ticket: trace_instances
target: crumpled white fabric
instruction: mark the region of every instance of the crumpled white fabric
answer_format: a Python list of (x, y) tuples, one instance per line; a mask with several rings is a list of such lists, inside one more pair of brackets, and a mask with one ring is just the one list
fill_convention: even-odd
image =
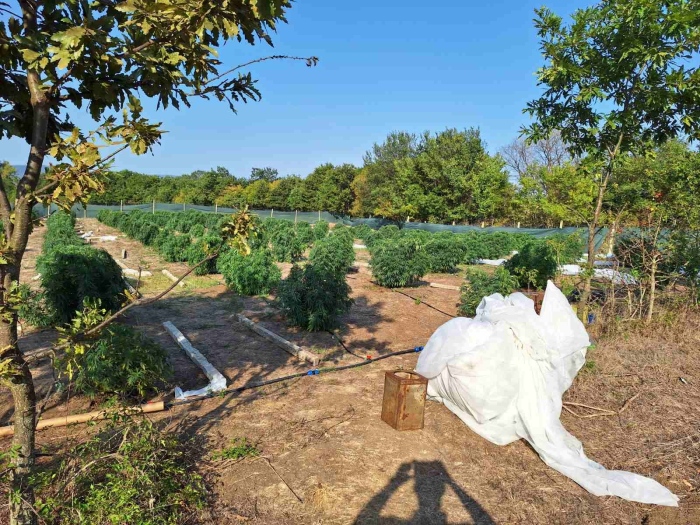
[(546, 464), (568, 477), (596, 496), (614, 495), (628, 500), (651, 504), (678, 506), (678, 498), (656, 481), (630, 472), (608, 470), (585, 456), (581, 443), (565, 429), (559, 420), (562, 408), (562, 397), (585, 361), (585, 354), (590, 341), (583, 324), (578, 320), (563, 294), (552, 282), (548, 282), (540, 313), (536, 314), (532, 300), (519, 292), (506, 297), (496, 294), (483, 298), (474, 318), (456, 318), (439, 327), (427, 343), (418, 360), (416, 371), (428, 379), (428, 397), (443, 403), (476, 433), (496, 444), (505, 445), (522, 438), (528, 441)]

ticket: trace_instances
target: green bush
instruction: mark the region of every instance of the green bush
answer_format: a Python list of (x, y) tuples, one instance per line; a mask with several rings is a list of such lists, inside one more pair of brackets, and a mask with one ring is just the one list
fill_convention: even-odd
[(220, 256), (217, 262), (217, 270), (223, 275), (226, 285), (235, 292), (244, 295), (260, 295), (269, 293), (280, 281), (281, 273), (275, 263), (271, 253), (268, 249), (258, 249), (252, 251), (250, 255), (244, 256), (235, 250), (231, 250)]
[(301, 242), (297, 237), (292, 227), (278, 229), (269, 234), (269, 238), (272, 249), (272, 253), (275, 260), (279, 262), (293, 262), (299, 259), (303, 253), (304, 247)]
[(548, 243), (540, 241), (533, 241), (523, 246), (520, 251), (505, 263), (505, 268), (513, 275), (517, 277), (519, 283), (522, 288), (528, 288), (545, 289), (548, 280), (553, 279), (558, 270), (558, 267), (554, 251)]
[(125, 299), (124, 290), (126, 286), (121, 269), (106, 251), (85, 245), (77, 246), (68, 244), (54, 249), (41, 255), (37, 261), (37, 269), (41, 276), (41, 281), (45, 294), (46, 306), (55, 314), (57, 322), (64, 323), (70, 321), (78, 310), (83, 308), (85, 300), (89, 298), (100, 300), (103, 307), (110, 311), (118, 309)]
[(461, 288), (461, 295), (459, 308), (458, 310), (461, 315), (468, 317), (474, 317), (476, 310), (483, 298), (496, 293), (506, 296), (513, 292), (518, 287), (518, 279), (512, 275), (504, 267), (498, 267), (494, 273), (490, 274), (484, 270), (479, 268), (467, 268), (465, 281)]
[(84, 244), (77, 236), (74, 229), (75, 219), (72, 215), (62, 211), (55, 213), (48, 218), (46, 225), (46, 230), (42, 246), (42, 252), (49, 252), (56, 248), (64, 247), (68, 245), (81, 246)]
[(15, 286), (16, 298), (18, 305), (17, 314), (21, 322), (25, 322), (34, 327), (41, 328), (51, 326), (55, 317), (53, 313), (46, 304), (44, 290), (40, 291), (32, 290), (28, 284), (23, 284)]
[(280, 283), (277, 296), (282, 311), (291, 325), (298, 326), (308, 331), (330, 330), (338, 325), (338, 317), (350, 308), (352, 301), (349, 297), (350, 289), (345, 280), (345, 276), (334, 273), (310, 263), (306, 265), (303, 269), (295, 265), (287, 278)]
[(156, 225), (149, 223), (145, 223), (140, 226), (136, 239), (142, 243), (147, 246), (153, 245), (155, 240), (160, 234), (160, 229)]
[(328, 235), (329, 231), (329, 223), (324, 220), (319, 220), (314, 224), (313, 231), (315, 240), (319, 240), (324, 238)]
[(99, 338), (89, 344), (89, 350), (82, 354), (79, 365), (74, 371), (72, 382), (76, 391), (91, 397), (101, 394), (116, 394), (123, 397), (134, 397), (142, 399), (158, 390), (170, 377), (172, 372), (165, 350), (139, 332), (128, 326), (120, 324), (114, 324), (103, 330)]
[(204, 225), (200, 224), (195, 224), (190, 228), (188, 233), (189, 233), (191, 237), (196, 238), (202, 237), (205, 233), (205, 229)]
[(547, 237), (545, 241), (553, 251), (555, 259), (559, 265), (568, 264), (572, 264), (578, 262), (584, 251), (584, 244), (583, 239), (579, 233), (572, 233), (568, 235), (557, 234)]
[(375, 281), (382, 286), (393, 288), (401, 287), (418, 280), (430, 270), (430, 260), (424, 249), (410, 239), (399, 239), (394, 241), (386, 241), (374, 245), (371, 251), (370, 264)]
[(315, 238), (313, 230), (310, 224), (306, 222), (300, 222), (295, 225), (296, 236), (298, 240), (305, 248), (312, 244)]
[(188, 234), (177, 235), (171, 234), (169, 238), (161, 245), (160, 252), (164, 259), (168, 262), (183, 262), (187, 260), (186, 257), (187, 251), (191, 245), (191, 239)]
[(457, 266), (465, 261), (467, 250), (467, 245), (454, 235), (443, 235), (439, 234), (434, 236), (426, 242), (424, 248), (429, 258), (429, 263), (430, 271), (442, 273), (452, 273), (457, 270)]
[(203, 478), (197, 471), (197, 451), (194, 442), (181, 441), (177, 434), (163, 432), (147, 418), (130, 417), (115, 409), (106, 429), (73, 449), (63, 458), (57, 455), (56, 460), (42, 465), (35, 479), (38, 495), (35, 507), (42, 523), (57, 525), (107, 525), (128, 524), (151, 525), (175, 525), (190, 522), (193, 516), (206, 505), (207, 489)]
[(319, 268), (339, 276), (344, 276), (347, 272), (354, 261), (354, 252), (352, 239), (346, 236), (334, 233), (334, 234), (315, 243), (309, 255), (309, 261)]

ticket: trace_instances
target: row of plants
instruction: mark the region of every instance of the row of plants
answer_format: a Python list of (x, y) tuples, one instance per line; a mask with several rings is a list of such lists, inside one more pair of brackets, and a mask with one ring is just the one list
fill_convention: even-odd
[[(277, 290), (278, 303), (291, 324), (310, 331), (327, 330), (338, 325), (338, 317), (350, 307), (350, 289), (346, 282), (345, 275), (354, 261), (353, 233), (350, 228), (338, 226), (331, 233), (328, 222), (320, 221), (313, 225), (271, 218), (260, 221), (256, 218), (255, 233), (249, 240), (250, 254), (228, 248), (218, 235), (218, 229), (226, 217), (194, 211), (184, 212), (158, 212), (151, 214), (138, 211), (125, 213), (103, 210), (97, 218), (105, 224), (119, 229), (129, 236), (155, 249), (168, 261), (196, 264), (212, 253), (218, 253), (217, 257), (196, 269), (195, 273), (220, 273), (229, 288), (243, 295), (262, 295)], [(281, 272), (276, 262), (294, 262), (289, 276), (281, 282)], [(310, 248), (308, 260), (301, 264), (302, 256)]]

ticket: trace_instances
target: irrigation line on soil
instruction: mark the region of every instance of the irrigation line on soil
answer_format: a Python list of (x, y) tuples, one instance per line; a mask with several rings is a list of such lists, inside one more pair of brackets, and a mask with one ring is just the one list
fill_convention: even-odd
[(307, 376), (313, 376), (323, 373), (336, 372), (364, 366), (390, 357), (412, 353), (416, 353), (422, 351), (423, 347), (419, 346), (411, 349), (398, 351), (373, 358), (365, 358), (364, 361), (347, 365), (314, 369), (304, 372), (300, 372), (277, 378), (250, 384), (234, 388), (228, 388), (224, 391), (215, 392), (211, 392), (205, 395), (171, 402), (166, 404), (166, 408), (183, 405), (214, 397), (219, 397), (242, 392), (246, 390), (258, 388), (276, 383)]
[(419, 301), (421, 305), (422, 304), (443, 314), (451, 318), (455, 318), (457, 317), (429, 304), (429, 303), (423, 301), (422, 299), (414, 297), (406, 293), (396, 289), (391, 290), (395, 292), (410, 298), (415, 301)]

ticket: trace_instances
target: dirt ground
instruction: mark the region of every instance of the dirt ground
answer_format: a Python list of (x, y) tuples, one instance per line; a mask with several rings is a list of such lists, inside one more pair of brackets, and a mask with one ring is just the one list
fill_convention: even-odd
[[(652, 328), (636, 327), (611, 340), (600, 339), (590, 352), (588, 361), (564, 400), (621, 412), (615, 416), (583, 417), (593, 412), (573, 406), (561, 416), (564, 426), (581, 441), (588, 456), (611, 469), (631, 470), (658, 480), (682, 498), (679, 509), (662, 508), (593, 496), (543, 463), (524, 441), (501, 447), (480, 438), (441, 404), (427, 403), (424, 430), (398, 433), (380, 420), (384, 371), (415, 366), (417, 354), (406, 354), (342, 372), (305, 377), (233, 395), (192, 402), (153, 417), (202, 441), (202, 463), (214, 480), (210, 523), (372, 524), (613, 523), (675, 524), (700, 523), (700, 364), (700, 315), (685, 318), (671, 319)], [(137, 310), (127, 318), (168, 350), (175, 370), (174, 384), (186, 389), (204, 387), (207, 378), (186, 357), (161, 326), (170, 319), (234, 387), (310, 368), (237, 322), (234, 314), (241, 311), (275, 332), (321, 355), (323, 366), (360, 362), (360, 356), (375, 356), (424, 344), (436, 328), (456, 314), (459, 292), (428, 287), (427, 282), (460, 285), (459, 275), (429, 275), (424, 278), (426, 285), (393, 291), (372, 284), (368, 267), (347, 275), (355, 303), (336, 336), (326, 333), (309, 334), (289, 329), (274, 308), (273, 298), (243, 298), (226, 290), (218, 276), (188, 279), (189, 285), (155, 304)], [(170, 282), (159, 277), (163, 267), (178, 275), (186, 266), (164, 263), (155, 252), (90, 219), (79, 222), (87, 230), (121, 236), (115, 241), (97, 243), (117, 258), (127, 249), (125, 264), (146, 267), (155, 275), (141, 287), (146, 295), (164, 288)], [(261, 449), (262, 457), (234, 462), (207, 462), (212, 452), (222, 449), (235, 437), (246, 437)], [(38, 448), (68, 446), (88, 431), (83, 426), (42, 431), (38, 435)], [(89, 409), (89, 402), (78, 397), (66, 402), (65, 395), (48, 401), (46, 417)], [(39, 228), (32, 236), (23, 279), (31, 280), (42, 234)], [(20, 345), (26, 353), (49, 343), (52, 332), (26, 334)], [(53, 377), (47, 362), (33, 367), (43, 393)], [(8, 392), (0, 392), (0, 424), (10, 423), (12, 412)], [(358, 250), (357, 261), (366, 262), (367, 252)], [(593, 325), (592, 338), (599, 338)], [(348, 352), (336, 340), (340, 337)]]

